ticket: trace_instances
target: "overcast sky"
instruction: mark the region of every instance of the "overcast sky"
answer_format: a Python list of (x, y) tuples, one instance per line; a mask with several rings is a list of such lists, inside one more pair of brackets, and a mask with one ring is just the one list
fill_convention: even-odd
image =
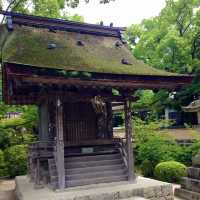
[[(105, 25), (109, 25), (112, 21), (114, 24), (114, 26), (129, 26), (134, 23), (140, 23), (143, 19), (152, 17), (158, 15), (161, 10), (165, 5), (165, 0), (116, 0), (113, 2), (108, 3), (110, 4), (99, 4), (99, 0), (90, 0), (90, 3), (86, 4), (84, 0), (80, 0), (80, 3), (78, 7), (74, 9), (69, 9), (69, 14), (73, 15), (74, 14), (78, 14), (84, 17), (84, 21), (90, 23), (97, 23), (103, 20), (104, 24)], [(3, 3), (7, 1), (3, 0)], [(0, 20), (1, 18), (3, 16), (0, 16)], [(3, 6), (6, 7), (6, 5)]]
[(77, 9), (70, 9), (70, 14), (78, 14), (84, 16), (84, 18), (85, 22), (92, 23), (96, 23), (102, 21), (103, 21), (105, 25), (109, 25), (111, 21), (112, 22), (114, 23), (114, 26), (128, 26), (134, 23), (138, 23), (140, 22), (145, 18), (149, 18), (158, 15), (161, 10), (165, 5), (165, 0), (115, 0), (115, 1), (108, 4), (98, 4), (99, 0), (90, 0), (90, 3), (86, 5), (84, 2), (84, 0), (80, 0), (81, 2)]

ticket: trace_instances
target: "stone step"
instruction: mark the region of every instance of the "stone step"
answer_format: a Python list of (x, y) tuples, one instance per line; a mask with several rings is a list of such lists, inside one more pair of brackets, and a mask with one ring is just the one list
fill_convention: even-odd
[(72, 175), (74, 174), (87, 173), (100, 172), (112, 170), (114, 171), (116, 170), (125, 169), (125, 167), (123, 163), (119, 163), (119, 164), (106, 165), (98, 166), (92, 166), (84, 168), (75, 168), (67, 169), (66, 171), (67, 173)]
[(129, 197), (131, 198), (121, 199), (122, 200), (148, 200), (146, 198), (140, 197)]
[(115, 182), (122, 181), (126, 181), (128, 180), (128, 176), (126, 175), (119, 175), (115, 176), (104, 177), (100, 177), (96, 178), (98, 177), (87, 179), (78, 180), (66, 181), (66, 183), (67, 187), (71, 187), (80, 186), (93, 184), (104, 183)]
[(127, 173), (127, 170), (125, 169), (116, 169), (118, 170), (114, 170), (100, 171), (83, 173), (66, 175), (67, 180), (75, 180), (86, 179), (98, 177), (105, 177), (118, 175), (122, 175)]
[(185, 189), (195, 192), (200, 192), (200, 180), (196, 179), (188, 178), (189, 177), (184, 177), (183, 179), (182, 177), (181, 184), (183, 188), (184, 189)]
[[(119, 164), (123, 162), (122, 158), (115, 158), (113, 159), (108, 160), (104, 160), (88, 161), (83, 161), (67, 162), (66, 160), (65, 165), (65, 169), (78, 168), (83, 168), (88, 167), (99, 166), (103, 165), (101, 166), (112, 165)], [(51, 168), (53, 169), (57, 167), (56, 166), (55, 162), (52, 161), (50, 167)]]
[(177, 188), (176, 190), (175, 188), (175, 196), (179, 197), (186, 200), (200, 200), (200, 193), (195, 192), (191, 191), (181, 188)]
[[(98, 178), (108, 177), (112, 176), (125, 175), (127, 174), (127, 170), (125, 169), (121, 169), (117, 170), (102, 171), (98, 172), (100, 171), (93, 172), (81, 173), (70, 175), (72, 174), (67, 174), (67, 171), (66, 174), (65, 179), (70, 181), (75, 180), (89, 179)], [(51, 176), (51, 180), (58, 180), (58, 178), (55, 174), (55, 176)]]
[[(80, 168), (69, 169), (65, 169), (65, 174), (75, 175), (78, 174), (93, 173), (97, 172), (112, 171), (122, 170), (126, 170), (126, 168), (123, 163), (119, 163), (121, 164), (112, 165), (100, 166), (95, 166)], [(57, 171), (55, 167), (55, 166), (50, 168), (51, 174), (53, 176), (57, 175)]]
[(86, 161), (66, 163), (65, 165), (65, 169), (78, 168), (83, 168), (87, 167), (100, 166), (112, 165), (119, 164), (123, 162), (123, 161), (121, 158), (119, 159), (105, 160), (91, 161), (86, 162)]
[(200, 180), (200, 168), (192, 167), (190, 167), (187, 169), (188, 175), (189, 178), (198, 179)]
[(74, 162), (84, 162), (93, 161), (108, 160), (118, 159), (122, 157), (121, 156), (119, 153), (114, 153), (116, 154), (111, 154), (99, 155), (83, 156), (77, 156), (65, 158), (65, 162), (69, 163)]

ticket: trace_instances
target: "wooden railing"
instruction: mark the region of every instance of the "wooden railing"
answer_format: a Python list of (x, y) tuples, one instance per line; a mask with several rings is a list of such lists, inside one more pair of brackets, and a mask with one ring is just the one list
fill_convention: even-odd
[(125, 166), (128, 167), (128, 163), (127, 158), (128, 158), (127, 153), (127, 149), (126, 144), (124, 139), (121, 139), (119, 143), (118, 141), (119, 149), (120, 153), (124, 162)]

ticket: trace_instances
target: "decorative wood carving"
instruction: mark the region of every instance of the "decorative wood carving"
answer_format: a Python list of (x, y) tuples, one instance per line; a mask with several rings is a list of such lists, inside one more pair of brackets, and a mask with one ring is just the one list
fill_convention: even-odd
[(107, 108), (106, 104), (101, 96), (96, 96), (91, 100), (92, 102), (92, 104), (95, 111), (97, 115), (97, 130), (98, 128), (97, 138), (102, 139), (107, 137)]

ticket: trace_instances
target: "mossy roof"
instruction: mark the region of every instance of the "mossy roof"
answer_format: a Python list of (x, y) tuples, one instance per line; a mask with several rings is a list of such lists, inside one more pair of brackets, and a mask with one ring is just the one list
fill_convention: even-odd
[[(47, 29), (28, 27), (15, 25), (13, 31), (7, 32), (7, 38), (3, 50), (3, 62), (7, 62), (23, 64), (45, 68), (51, 68), (60, 69), (68, 71), (72, 70), (77, 71), (82, 71), (104, 73), (117, 74), (140, 75), (163, 76), (175, 76), (178, 74), (174, 74), (151, 67), (141, 61), (134, 58), (130, 50), (123, 43), (121, 47), (116, 47), (115, 43), (121, 39), (114, 37), (97, 36), (86, 34), (79, 34), (74, 32), (60, 31), (52, 32)], [(1, 32), (0, 43), (5, 36), (6, 28), (1, 26), (0, 31)], [(48, 44), (56, 44), (56, 48), (52, 49), (48, 49)], [(122, 64), (122, 59), (128, 60), (131, 65)], [(82, 41), (83, 46), (77, 45), (77, 41)]]
[(199, 112), (200, 110), (200, 99), (198, 100), (196, 100), (192, 102), (187, 106), (186, 107), (182, 107), (185, 112)]

